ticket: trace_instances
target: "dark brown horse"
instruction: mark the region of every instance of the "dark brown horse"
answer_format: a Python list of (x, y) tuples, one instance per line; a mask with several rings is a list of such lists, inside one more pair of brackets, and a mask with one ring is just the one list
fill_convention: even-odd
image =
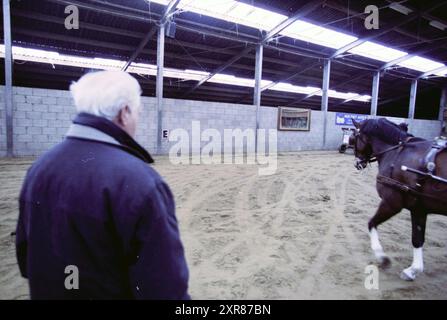
[[(372, 249), (381, 266), (385, 267), (390, 264), (390, 260), (386, 255), (380, 243), (377, 231), (378, 226), (398, 213), (404, 208), (410, 210), (412, 227), (413, 261), (411, 266), (402, 271), (401, 278), (405, 280), (414, 280), (418, 274), (423, 272), (423, 263), (422, 248), (424, 243), (427, 214), (438, 214), (447, 215), (447, 184), (443, 181), (447, 176), (447, 151), (442, 149), (436, 157), (434, 170), (429, 172), (427, 168), (426, 157), (432, 148), (433, 142), (419, 138), (415, 138), (409, 134), (401, 127), (385, 119), (369, 119), (359, 123), (353, 121), (357, 130), (351, 138), (357, 160), (356, 165), (357, 169), (365, 168), (368, 163), (377, 160), (379, 169), (376, 188), (381, 200), (376, 213), (368, 223)], [(411, 169), (419, 170), (419, 174), (412, 170)]]

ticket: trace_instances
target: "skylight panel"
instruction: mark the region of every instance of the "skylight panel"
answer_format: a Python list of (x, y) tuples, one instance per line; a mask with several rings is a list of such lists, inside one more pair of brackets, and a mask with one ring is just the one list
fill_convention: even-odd
[[(268, 89), (271, 90), (296, 93), (310, 95), (315, 95), (322, 96), (322, 89), (315, 87), (306, 87), (294, 85), (287, 83), (283, 83), (281, 82)], [(371, 99), (371, 96), (365, 95), (360, 95), (356, 93), (346, 93), (340, 92), (333, 90), (328, 90), (328, 96), (332, 98), (347, 100), (352, 101), (352, 100), (356, 101), (367, 102)]]
[(447, 76), (447, 69), (443, 69), (445, 70), (435, 73), (435, 75), (440, 76), (445, 76), (443, 77)]
[[(179, 9), (196, 13), (239, 24), (244, 25), (258, 29), (269, 31), (287, 18), (287, 16), (234, 0), (181, 0), (178, 6)], [(149, 2), (155, 2), (164, 5), (166, 5), (170, 2), (166, 0), (145, 0)]]
[(180, 9), (190, 11), (200, 14), (209, 15), (214, 17), (219, 18), (219, 16), (224, 16), (230, 9), (236, 5), (236, 2), (233, 0), (182, 0), (177, 7)]
[(321, 88), (313, 87), (308, 87), (298, 86), (287, 83), (280, 82), (269, 88), (271, 90), (287, 92), (299, 93), (300, 94), (313, 94), (311, 93), (317, 94), (318, 91), (321, 91)]
[[(251, 11), (252, 12), (244, 17), (241, 17), (241, 21), (244, 22), (244, 21), (251, 26), (256, 26), (261, 29), (268, 31), (272, 29), (278, 25), (282, 22), (287, 19), (287, 16), (276, 13), (259, 8), (254, 7), (255, 9)], [(243, 4), (245, 7), (249, 5)], [(230, 14), (234, 14), (231, 11)]]
[(314, 24), (303, 21), (296, 21), (287, 28), (282, 31), (281, 34), (304, 41), (313, 43), (319, 45), (333, 48), (334, 49), (338, 49), (358, 39), (356, 37), (339, 32), (326, 28), (321, 27)]
[(210, 75), (210, 73), (204, 71), (200, 71), (196, 70), (186, 69), (185, 72), (191, 75), (195, 75), (199, 77), (206, 77)]
[[(234, 0), (181, 0), (178, 6), (179, 9), (196, 13), (239, 24), (258, 29), (269, 31), (287, 19), (287, 16)], [(297, 20), (279, 34), (303, 41), (335, 49), (339, 49), (357, 40), (357, 37), (323, 27), (308, 22)], [(347, 52), (383, 62), (388, 62), (407, 55), (407, 53), (387, 46), (368, 41), (359, 45)], [(428, 59), (421, 61), (410, 59), (399, 64), (400, 65), (418, 71), (425, 72), (436, 68), (428, 68), (428, 65), (434, 65), (438, 63)], [(170, 0), (145, 0), (148, 2), (154, 2), (163, 5), (168, 5)], [(435, 75), (444, 76), (445, 72), (440, 72)]]
[(121, 69), (124, 66), (125, 62), (111, 59), (95, 58), (93, 59), (93, 63), (104, 66), (104, 67), (108, 67)]
[[(187, 70), (189, 69), (184, 70), (169, 68), (164, 68), (164, 77), (168, 78), (172, 78), (186, 80), (190, 80), (199, 81), (203, 79), (204, 77), (209, 76), (209, 73), (195, 70)], [(156, 65), (147, 64), (139, 63), (133, 63), (128, 67), (127, 71), (131, 73), (142, 74), (154, 76), (157, 74), (157, 69)]]
[[(12, 50), (14, 59), (37, 62), (86, 68), (109, 70), (120, 70), (125, 63), (125, 61), (111, 59), (82, 57), (76, 56), (64, 55), (54, 52), (19, 47), (13, 46)], [(193, 70), (183, 70), (171, 68), (164, 68), (164, 77), (170, 78), (199, 81), (209, 76), (211, 74), (205, 71)], [(322, 95), (322, 88), (298, 86), (287, 83), (280, 82), (268, 89), (271, 90), (312, 95)], [(216, 83), (248, 87), (254, 87), (255, 83), (255, 79), (241, 78), (226, 74), (217, 74), (207, 81)], [(132, 73), (156, 76), (157, 72), (157, 65), (142, 63), (132, 63), (129, 67), (127, 71)], [(367, 102), (372, 98), (366, 95), (362, 96), (354, 93), (344, 93), (333, 90), (328, 90), (329, 97), (334, 98)], [(261, 87), (271, 85), (273, 81), (265, 80), (261, 80)], [(5, 51), (5, 46), (0, 43), (0, 56), (4, 57)]]
[[(255, 80), (253, 79), (236, 77), (232, 75), (222, 74), (217, 74), (212, 77), (212, 78), (208, 80), (210, 82), (224, 84), (241, 86), (250, 87), (254, 87), (255, 83)], [(266, 80), (262, 80), (261, 83), (261, 87), (265, 86), (271, 83), (271, 81)]]
[(287, 18), (287, 16), (283, 15), (233, 0), (184, 0), (179, 3), (179, 8), (200, 14), (208, 15), (213, 17), (235, 23), (240, 24), (259, 29), (267, 30), (268, 31)]
[(328, 90), (328, 94), (330, 97), (347, 100), (356, 96), (356, 94), (344, 93), (338, 92), (334, 90)]
[(366, 41), (366, 42), (348, 51), (352, 53), (369, 58), (385, 62), (388, 62), (407, 55), (407, 53), (402, 51), (381, 45), (370, 41)]
[[(12, 49), (13, 54), (16, 54), (24, 56), (42, 57), (49, 58), (58, 58), (60, 53), (56, 52), (48, 51), (36, 49), (23, 48), (21, 47), (13, 46)], [(3, 47), (4, 49), (4, 44)]]
[[(424, 73), (431, 70), (434, 70), (443, 66), (443, 64), (429, 59), (417, 56), (416, 56), (409, 59), (398, 64), (400, 66), (419, 71)], [(437, 75), (441, 75), (443, 74), (439, 74)]]
[(210, 73), (193, 70), (181, 70), (168, 68), (164, 73), (167, 77), (169, 77), (186, 80), (192, 80), (199, 81), (203, 79), (204, 78), (209, 76), (209, 74)]
[(238, 3), (232, 8), (231, 13), (233, 16), (242, 18), (247, 16), (253, 12), (254, 11), (254, 7), (241, 2), (239, 3)]
[(372, 97), (368, 95), (362, 95), (354, 99), (357, 101), (365, 102), (369, 102), (370, 101)]
[(135, 68), (150, 68), (148, 69), (152, 68), (156, 69), (156, 65), (154, 65), (143, 63), (136, 63), (134, 62), (129, 65)]

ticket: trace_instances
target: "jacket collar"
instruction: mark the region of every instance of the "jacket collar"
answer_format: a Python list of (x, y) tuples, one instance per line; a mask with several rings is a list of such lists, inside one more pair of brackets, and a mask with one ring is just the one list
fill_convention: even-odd
[(148, 163), (153, 163), (154, 161), (150, 154), (129, 135), (127, 133), (112, 122), (104, 118), (86, 113), (79, 113), (73, 121), (73, 125), (68, 132), (67, 136), (75, 138), (81, 138), (99, 141), (115, 145)]
[(116, 145), (120, 146), (121, 145), (117, 140), (101, 131), (96, 129), (92, 127), (87, 126), (73, 123), (69, 128), (66, 134), (67, 137), (72, 137), (76, 138), (92, 140)]

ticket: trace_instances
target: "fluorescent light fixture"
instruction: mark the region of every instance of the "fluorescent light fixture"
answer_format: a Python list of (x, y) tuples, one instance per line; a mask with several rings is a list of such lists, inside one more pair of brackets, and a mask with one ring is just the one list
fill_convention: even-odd
[(334, 49), (338, 49), (358, 39), (358, 38), (339, 32), (326, 28), (321, 27), (314, 24), (303, 21), (298, 20), (282, 31), (281, 34), (307, 42), (313, 43), (319, 45), (329, 47)]
[(385, 62), (391, 61), (404, 56), (408, 53), (398, 50), (375, 43), (374, 42), (366, 41), (360, 45), (351, 49), (349, 52), (369, 58)]
[(444, 24), (438, 21), (434, 20), (430, 21), (429, 23), (431, 26), (441, 30), (444, 31), (447, 29), (447, 25)]
[(401, 13), (407, 15), (412, 12), (414, 11), (405, 6), (398, 3), (394, 3), (394, 2), (389, 5), (389, 8)]

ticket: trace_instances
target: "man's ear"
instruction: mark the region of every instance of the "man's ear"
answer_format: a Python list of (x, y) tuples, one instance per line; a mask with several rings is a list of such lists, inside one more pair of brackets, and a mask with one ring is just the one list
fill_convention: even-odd
[(125, 108), (121, 108), (117, 116), (117, 120), (119, 124), (123, 126), (127, 124), (128, 119), (130, 112), (130, 108), (127, 106), (123, 107)]
[(115, 122), (121, 126), (123, 126), (124, 121), (123, 116), (124, 116), (123, 111), (123, 109), (120, 109), (115, 119)]

